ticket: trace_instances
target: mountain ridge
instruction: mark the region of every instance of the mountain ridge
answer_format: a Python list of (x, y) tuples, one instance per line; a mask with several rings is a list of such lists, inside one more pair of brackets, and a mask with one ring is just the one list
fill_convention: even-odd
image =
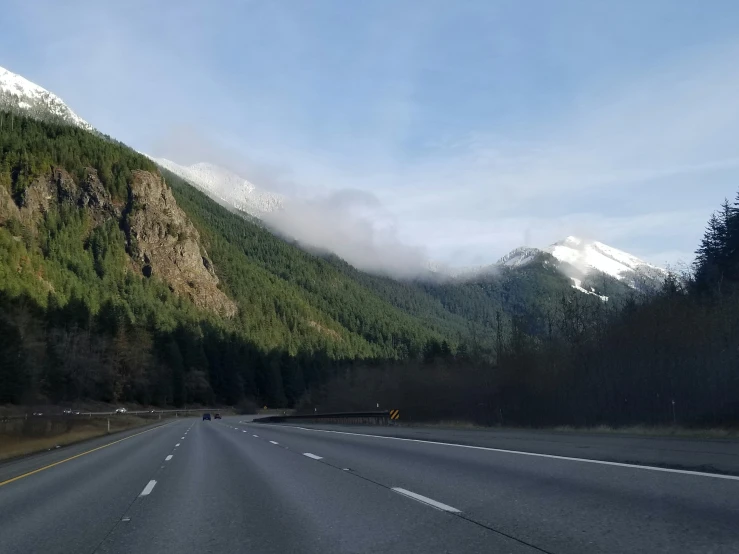
[(157, 158), (149, 156), (153, 161), (217, 200), (225, 203), (241, 211), (256, 217), (281, 209), (284, 199), (281, 195), (262, 190), (252, 183), (233, 172), (210, 163), (201, 162), (188, 166), (183, 166), (165, 158)]
[(94, 127), (78, 115), (66, 105), (60, 97), (23, 77), (0, 66), (0, 108), (24, 112), (41, 119), (48, 118), (73, 125), (88, 131), (95, 131)]
[(561, 270), (573, 280), (573, 288), (586, 292), (592, 292), (582, 288), (582, 280), (593, 275), (603, 274), (619, 281), (636, 290), (652, 289), (661, 284), (667, 274), (667, 271), (626, 252), (597, 241), (584, 239), (571, 235), (544, 248), (520, 247), (513, 250), (498, 260), (493, 267), (519, 267), (532, 263), (541, 255), (550, 255), (557, 261)]

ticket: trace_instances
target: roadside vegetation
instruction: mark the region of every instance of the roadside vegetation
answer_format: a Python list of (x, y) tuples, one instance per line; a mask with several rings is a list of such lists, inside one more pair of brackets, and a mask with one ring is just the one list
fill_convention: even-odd
[(51, 450), (81, 441), (114, 433), (158, 422), (158, 418), (137, 416), (117, 415), (105, 417), (56, 417), (32, 416), (26, 419), (8, 419), (0, 420), (0, 460), (7, 459), (42, 451)]

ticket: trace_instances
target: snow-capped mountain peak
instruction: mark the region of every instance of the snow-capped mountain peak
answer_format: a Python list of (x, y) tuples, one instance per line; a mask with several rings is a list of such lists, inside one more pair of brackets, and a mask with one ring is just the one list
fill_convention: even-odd
[(91, 125), (80, 117), (65, 104), (59, 97), (40, 86), (0, 66), (0, 109), (7, 109), (24, 112), (33, 117), (40, 119), (51, 119), (76, 126), (91, 131), (95, 130)]
[(569, 236), (542, 249), (523, 247), (515, 249), (500, 259), (495, 265), (515, 268), (531, 263), (541, 254), (549, 254), (560, 263), (560, 269), (572, 279), (574, 288), (582, 291), (581, 280), (592, 273), (602, 273), (617, 279), (630, 287), (638, 289), (653, 288), (656, 283), (661, 283), (667, 271), (630, 254), (597, 241), (587, 240), (573, 236)]
[(532, 261), (537, 255), (541, 254), (542, 251), (536, 248), (527, 247), (523, 246), (524, 247), (519, 247), (513, 250), (498, 260), (497, 265), (509, 267), (518, 267), (526, 264)]
[(573, 236), (569, 236), (563, 240), (556, 242), (543, 250), (549, 253), (557, 259), (574, 267), (585, 275), (594, 270), (611, 276), (619, 280), (632, 281), (635, 272), (654, 277), (662, 277), (666, 273), (663, 269), (653, 265), (635, 256), (597, 241), (589, 241)]
[(284, 200), (281, 195), (259, 189), (253, 184), (235, 173), (210, 163), (201, 162), (188, 166), (183, 166), (164, 158), (151, 158), (154, 162), (182, 178), (212, 197), (238, 209), (257, 217), (261, 215), (279, 210), (283, 205)]

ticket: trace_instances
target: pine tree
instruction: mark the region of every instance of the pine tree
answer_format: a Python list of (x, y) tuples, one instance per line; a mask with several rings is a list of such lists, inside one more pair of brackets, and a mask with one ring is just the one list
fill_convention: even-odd
[(715, 212), (710, 218), (703, 238), (699, 247), (696, 252), (696, 259), (694, 263), (694, 267), (696, 278), (696, 282), (700, 288), (706, 290), (713, 287), (720, 282), (721, 272), (721, 261), (723, 245), (725, 238), (725, 229), (722, 222)]

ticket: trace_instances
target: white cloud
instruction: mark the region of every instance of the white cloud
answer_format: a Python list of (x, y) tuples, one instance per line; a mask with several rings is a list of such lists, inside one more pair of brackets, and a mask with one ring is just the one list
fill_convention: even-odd
[(308, 200), (293, 199), (286, 202), (284, 209), (267, 214), (263, 218), (266, 223), (288, 237), (293, 238), (309, 249), (332, 252), (359, 269), (377, 273), (403, 277), (415, 277), (427, 270), (427, 255), (423, 248), (406, 245), (398, 239), (394, 222), (373, 194), (363, 191), (345, 189)]
[[(526, 143), (478, 133), (438, 149), (425, 160), (403, 166), (385, 167), (364, 179), (350, 175), (336, 176), (334, 180), (372, 189), (397, 218), (403, 240), (428, 245), (431, 252), (454, 263), (456, 257), (469, 261), (496, 256), (522, 242), (527, 230), (533, 230), (532, 241), (539, 244), (565, 235), (590, 231), (594, 239), (615, 241), (662, 264), (665, 247), (679, 245), (683, 254), (693, 250), (709, 214), (706, 209), (724, 195), (733, 196), (734, 190), (713, 175), (728, 171), (739, 176), (735, 137), (739, 134), (739, 72), (736, 68), (739, 50), (736, 45), (723, 46), (662, 73), (648, 76), (583, 104), (578, 111), (542, 127)], [(589, 201), (591, 213), (586, 217), (566, 206), (580, 204)], [(674, 199), (672, 183), (695, 183), (680, 187), (682, 198)], [(659, 202), (679, 204), (680, 209), (667, 213)], [(608, 191), (609, 203), (599, 203), (598, 196)], [(549, 218), (541, 221), (540, 214), (550, 206)]]
[[(309, 244), (327, 246), (363, 267), (413, 273), (427, 253), (456, 264), (487, 263), (523, 242), (540, 246), (570, 234), (586, 234), (661, 264), (664, 256), (693, 252), (711, 208), (735, 191), (717, 174), (739, 176), (735, 137), (739, 136), (739, 44), (715, 44), (662, 69), (610, 84), (577, 82), (572, 102), (520, 127), (497, 127), (487, 119), (427, 129), (418, 151), (409, 157), (406, 144), (418, 131), (418, 118), (426, 118), (417, 99), (423, 85), (418, 73), (439, 61), (424, 58), (428, 43), (454, 39), (435, 35), (433, 10), (384, 13), (357, 37), (352, 59), (347, 53), (315, 47), (317, 27), (303, 26), (301, 17), (274, 3), (255, 3), (255, 18), (267, 12), (270, 33), (263, 37), (245, 20), (243, 36), (217, 36), (223, 45), (241, 48), (239, 55), (258, 62), (253, 81), (236, 83), (215, 67), (222, 60), (211, 57), (215, 21), (240, 3), (215, 11), (198, 2), (172, 2), (152, 8), (146, 3), (70, 2), (61, 9), (52, 2), (15, 2), (20, 21), (37, 39), (32, 46), (42, 52), (38, 83), (68, 99), (72, 108), (96, 126), (139, 149), (183, 163), (209, 161), (233, 169), (257, 185), (300, 197), (275, 224)], [(327, 89), (316, 86), (319, 73), (334, 63), (346, 72)], [(329, 93), (334, 109), (316, 123), (310, 108), (320, 105), (321, 93)], [(58, 33), (59, 28), (84, 29), (78, 33)], [(142, 19), (139, 13), (150, 9), (156, 12)], [(185, 141), (183, 126), (193, 136)], [(9, 66), (24, 75), (24, 67)], [(306, 63), (296, 71), (296, 61)]]

